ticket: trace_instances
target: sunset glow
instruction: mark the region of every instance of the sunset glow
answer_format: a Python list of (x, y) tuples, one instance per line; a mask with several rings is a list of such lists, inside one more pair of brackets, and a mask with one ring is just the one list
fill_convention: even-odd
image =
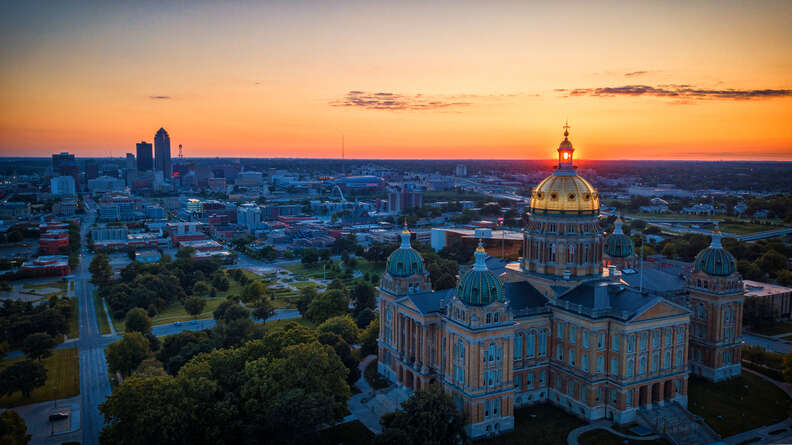
[(297, 2), (189, 4), (178, 6), (169, 2), (95, 2), (8, 2), (0, 6), (0, 156), (45, 156), (65, 150), (81, 156), (122, 156), (142, 140), (151, 141), (157, 128), (166, 127), (175, 147), (182, 143), (185, 156), (298, 157), (340, 157), (342, 135), (347, 158), (461, 158), (536, 159), (553, 157), (567, 117), (577, 159), (705, 159), (792, 160), (792, 9), (788, 2), (642, 2), (596, 4), (584, 2), (555, 6), (526, 2)]

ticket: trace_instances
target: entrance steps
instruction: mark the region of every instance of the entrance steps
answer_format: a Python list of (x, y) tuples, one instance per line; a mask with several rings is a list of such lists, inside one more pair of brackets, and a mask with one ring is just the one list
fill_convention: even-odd
[(719, 441), (720, 437), (708, 427), (695, 419), (693, 415), (677, 403), (674, 403), (663, 406), (653, 406), (651, 410), (639, 409), (639, 415), (658, 432), (668, 435), (677, 445), (690, 445), (711, 444)]

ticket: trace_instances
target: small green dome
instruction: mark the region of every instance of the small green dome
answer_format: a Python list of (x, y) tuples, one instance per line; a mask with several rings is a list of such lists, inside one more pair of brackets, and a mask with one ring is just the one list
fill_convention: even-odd
[(476, 261), (472, 269), (461, 277), (457, 286), (456, 295), (463, 303), (476, 306), (485, 306), (497, 301), (502, 301), (504, 297), (502, 285), (496, 276), (486, 268), (485, 260), (486, 254), (481, 244), (475, 253)]
[(405, 277), (424, 272), (424, 267), (423, 260), (419, 253), (410, 246), (410, 232), (405, 228), (401, 235), (402, 241), (400, 248), (391, 253), (387, 261), (386, 271), (393, 277)]
[(634, 253), (634, 244), (630, 238), (626, 235), (623, 232), (621, 219), (617, 219), (615, 223), (615, 231), (606, 240), (604, 248), (605, 254), (611, 257), (618, 258), (628, 257)]
[(736, 271), (736, 261), (733, 255), (723, 248), (721, 244), (721, 235), (718, 230), (713, 234), (711, 246), (703, 250), (696, 256), (694, 263), (694, 271), (699, 272), (703, 272), (709, 275), (716, 276), (726, 276), (730, 275)]

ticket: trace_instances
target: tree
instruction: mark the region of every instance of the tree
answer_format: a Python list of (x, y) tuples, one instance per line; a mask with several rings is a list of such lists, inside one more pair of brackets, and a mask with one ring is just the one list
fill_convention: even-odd
[(349, 315), (342, 315), (329, 318), (318, 326), (319, 333), (330, 332), (337, 334), (340, 337), (349, 345), (357, 344), (359, 332), (355, 323)]
[(212, 274), (212, 286), (216, 288), (221, 291), (227, 291), (230, 286), (230, 282), (226, 273), (221, 269), (219, 269)]
[(301, 259), (302, 264), (311, 265), (315, 264), (319, 259), (319, 254), (317, 250), (313, 248), (306, 248), (301, 251), (302, 258)]
[(364, 281), (358, 281), (352, 289), (350, 298), (355, 304), (355, 311), (358, 312), (366, 308), (373, 309), (376, 304), (376, 295), (374, 287), (370, 284)]
[(301, 289), (299, 297), (296, 303), (297, 308), (301, 315), (305, 315), (306, 312), (311, 302), (318, 296), (318, 292), (314, 286), (308, 286)]
[(29, 398), (33, 390), (44, 385), (47, 379), (47, 370), (39, 363), (32, 360), (24, 360), (12, 364), (0, 372), (0, 394), (7, 395), (20, 391), (25, 398)]
[(39, 332), (29, 335), (24, 341), (22, 349), (26, 356), (34, 360), (39, 360), (48, 357), (52, 354), (52, 350), (57, 344), (56, 340), (47, 333)]
[(788, 270), (781, 270), (776, 273), (776, 279), (779, 284), (783, 286), (789, 286), (792, 282), (792, 273)]
[(779, 271), (788, 270), (787, 258), (782, 254), (775, 250), (767, 250), (757, 261), (759, 268), (764, 272), (771, 273), (774, 277)]
[(7, 410), (0, 414), (0, 443), (8, 445), (27, 445), (33, 437), (27, 433), (27, 427), (23, 418), (15, 411), (11, 410)]
[(364, 357), (369, 355), (376, 354), (378, 349), (377, 342), (379, 331), (379, 320), (376, 316), (360, 334), (359, 337), (361, 348), (361, 356)]
[(92, 275), (91, 282), (98, 286), (104, 286), (111, 283), (113, 275), (112, 268), (109, 263), (109, 258), (107, 254), (99, 253), (94, 256), (89, 266), (89, 270)]
[(191, 247), (183, 247), (185, 248), (180, 248), (176, 254), (177, 261), (178, 260), (187, 260), (191, 259), (195, 252), (195, 249)]
[(127, 376), (132, 373), (149, 354), (149, 341), (139, 332), (126, 332), (122, 338), (108, 346), (107, 355), (107, 360), (110, 370), (114, 372), (118, 371)]
[(267, 286), (261, 281), (257, 280), (253, 281), (246, 285), (242, 293), (242, 300), (247, 303), (252, 302), (257, 300), (263, 296), (267, 294)]
[(206, 304), (206, 300), (198, 296), (193, 295), (186, 298), (183, 304), (185, 309), (189, 314), (195, 318), (202, 312)]
[(455, 406), (450, 396), (444, 392), (440, 386), (433, 386), (429, 390), (416, 392), (401, 404), (401, 410), (397, 412), (390, 423), (389, 428), (403, 431), (408, 437), (407, 443), (442, 444), (453, 444), (463, 442), (465, 437), (463, 416)]
[(368, 326), (372, 320), (376, 317), (376, 313), (372, 309), (366, 308), (359, 312), (358, 312), (355, 318), (355, 322), (358, 327), (362, 329)]
[(269, 298), (265, 297), (260, 298), (254, 303), (253, 316), (258, 319), (265, 320), (272, 316), (274, 312), (274, 308)]
[(205, 282), (201, 281), (195, 283), (192, 290), (192, 294), (198, 296), (204, 296), (208, 294), (209, 292), (209, 287)]
[(141, 308), (133, 308), (126, 313), (125, 320), (125, 330), (128, 332), (139, 332), (145, 335), (151, 333), (152, 326), (152, 322), (146, 311)]
[(349, 300), (343, 292), (336, 289), (332, 289), (319, 294), (309, 305), (304, 316), (315, 323), (321, 323), (329, 318), (346, 313), (349, 304)]

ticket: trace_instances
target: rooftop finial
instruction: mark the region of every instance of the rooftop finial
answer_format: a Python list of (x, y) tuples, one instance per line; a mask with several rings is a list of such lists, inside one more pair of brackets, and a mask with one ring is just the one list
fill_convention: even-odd
[(568, 124), (568, 117), (565, 121), (565, 125), (563, 126), (565, 139), (568, 138), (569, 134), (569, 128), (571, 128)]
[(712, 235), (712, 238), (710, 247), (713, 248), (721, 249), (722, 248), (722, 244), (721, 239), (722, 239), (722, 235), (719, 229), (718, 223), (716, 221)]
[(482, 241), (480, 237), (479, 242), (474, 254), (475, 258), (474, 267), (473, 265), (473, 270), (487, 270), (486, 263), (486, 251), (484, 248)]
[(410, 240), (411, 236), (407, 226), (407, 220), (405, 216), (404, 224), (404, 228), (402, 232), (401, 233), (401, 248), (405, 248), (407, 249), (411, 248)]

